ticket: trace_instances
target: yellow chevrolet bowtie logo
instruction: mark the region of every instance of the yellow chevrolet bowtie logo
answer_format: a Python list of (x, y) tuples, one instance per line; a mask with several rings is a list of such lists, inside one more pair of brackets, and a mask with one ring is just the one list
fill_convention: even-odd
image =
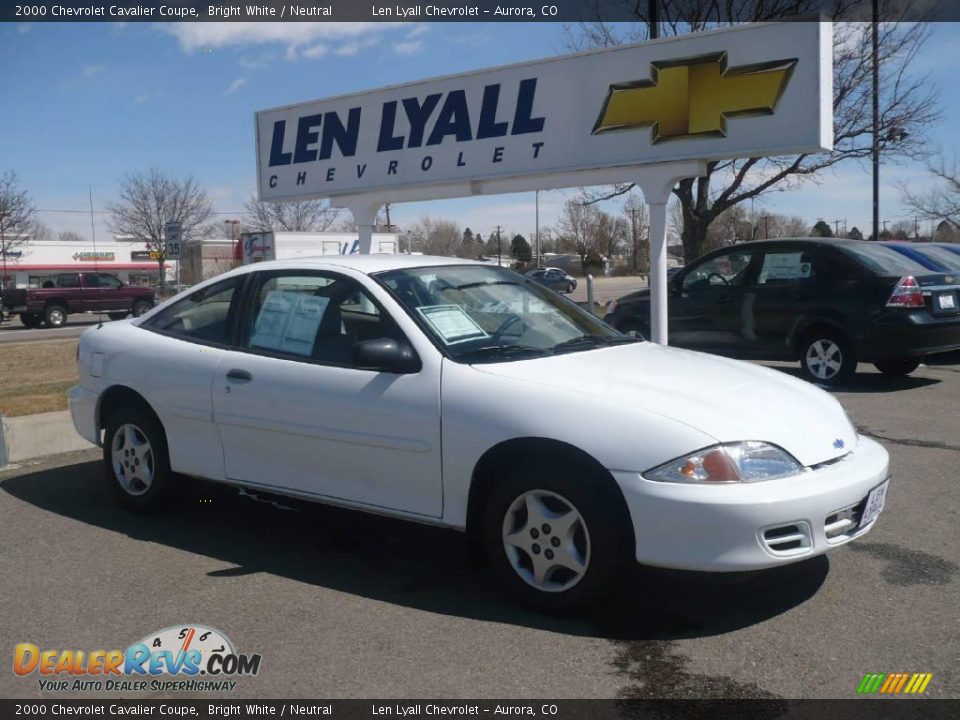
[(666, 63), (651, 63), (651, 79), (611, 86), (593, 134), (615, 130), (648, 126), (653, 126), (653, 142), (699, 135), (726, 135), (726, 118), (737, 116), (772, 114), (786, 86), (797, 60), (791, 59), (727, 69), (725, 53), (715, 55)]

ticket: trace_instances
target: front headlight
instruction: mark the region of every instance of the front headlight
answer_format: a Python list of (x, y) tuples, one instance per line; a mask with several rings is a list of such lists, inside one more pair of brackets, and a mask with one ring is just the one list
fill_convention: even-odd
[(779, 447), (764, 442), (746, 441), (712, 446), (669, 462), (643, 473), (647, 479), (665, 482), (685, 483), (752, 482), (776, 479), (800, 473), (804, 469), (793, 457)]

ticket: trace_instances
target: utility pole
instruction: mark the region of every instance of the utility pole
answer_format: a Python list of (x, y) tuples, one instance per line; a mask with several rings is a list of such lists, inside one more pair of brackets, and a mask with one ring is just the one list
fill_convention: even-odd
[(501, 226), (496, 226), (497, 238), (498, 265), (498, 267), (502, 267), (502, 256), (501, 233)]
[(5, 289), (7, 280), (7, 250), (5, 238), (5, 233), (4, 220), (6, 216), (5, 212), (0, 211), (0, 253), (2, 253), (3, 275), (0, 279), (0, 295), (2, 295), (2, 291)]
[(540, 244), (539, 221), (539, 190), (535, 190), (535, 230), (536, 262), (538, 268), (542, 267), (541, 248)]
[(632, 244), (633, 266), (634, 273), (636, 273), (638, 269), (638, 261), (637, 257), (638, 253), (638, 244), (636, 220), (636, 207), (630, 207), (632, 231)]
[(659, 36), (659, 0), (648, 0), (649, 39), (657, 39)]
[(385, 203), (386, 223), (386, 232), (390, 234), (392, 226), (390, 219), (390, 203)]
[(845, 222), (845, 220), (841, 219), (835, 219), (833, 221), (835, 225), (835, 237), (840, 237), (840, 223), (841, 221)]
[(765, 214), (762, 217), (764, 221), (765, 235), (765, 239), (769, 239), (769, 215)]
[(914, 219), (915, 223), (914, 222), (915, 227), (914, 240), (915, 242), (919, 241), (918, 217), (918, 216), (915, 215)]

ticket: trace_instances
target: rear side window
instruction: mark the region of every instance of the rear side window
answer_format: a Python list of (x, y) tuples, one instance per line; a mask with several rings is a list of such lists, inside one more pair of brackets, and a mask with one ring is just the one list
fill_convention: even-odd
[(56, 277), (56, 286), (59, 288), (76, 288), (80, 287), (78, 274), (73, 273), (68, 274), (61, 274)]
[(757, 280), (757, 285), (776, 285), (781, 284), (812, 283), (815, 278), (814, 256), (812, 252), (799, 249), (786, 249), (765, 252)]
[(928, 274), (929, 270), (913, 260), (887, 247), (864, 242), (864, 243), (852, 244), (843, 246), (843, 251), (852, 256), (862, 265), (871, 271), (879, 275), (901, 275)]
[(100, 287), (113, 288), (118, 288), (122, 285), (119, 279), (112, 275), (101, 273), (97, 275)]
[(216, 344), (227, 344), (231, 335), (231, 308), (235, 306), (234, 299), (236, 291), (243, 281), (244, 276), (239, 276), (196, 290), (185, 298), (160, 311), (142, 325), (146, 328), (183, 339)]

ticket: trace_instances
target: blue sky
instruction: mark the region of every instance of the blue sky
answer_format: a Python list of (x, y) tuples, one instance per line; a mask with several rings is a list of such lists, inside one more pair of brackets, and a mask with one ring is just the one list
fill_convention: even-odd
[[(565, 29), (561, 24), (359, 24), (289, 23), (71, 24), (0, 24), (0, 64), (4, 69), (4, 108), (0, 115), (0, 171), (15, 170), (41, 210), (86, 209), (91, 186), (96, 209), (116, 196), (123, 174), (156, 166), (177, 176), (191, 175), (207, 189), (219, 212), (237, 211), (255, 186), (253, 117), (255, 110), (439, 75), (549, 56), (565, 50)], [(865, 230), (870, 224), (870, 168), (849, 163), (798, 190), (769, 196), (762, 207), (811, 220), (843, 218)], [(393, 206), (392, 221), (402, 226), (424, 215), (449, 218), (486, 235), (498, 224), (531, 235), (534, 224), (533, 193)], [(944, 102), (944, 121), (935, 129), (932, 140), (950, 156), (956, 151), (955, 126), (960, 114), (960, 96), (952, 69), (960, 58), (960, 26), (946, 22), (938, 26), (917, 61), (917, 71), (930, 72)], [(899, 205), (895, 179), (920, 187), (929, 182), (922, 164), (884, 167), (880, 216), (893, 222), (909, 214)], [(44, 211), (39, 217), (55, 231), (71, 229), (90, 237), (88, 216)], [(575, 191), (541, 194), (541, 226), (554, 224), (564, 199)], [(97, 215), (97, 238), (108, 237), (104, 215)]]

